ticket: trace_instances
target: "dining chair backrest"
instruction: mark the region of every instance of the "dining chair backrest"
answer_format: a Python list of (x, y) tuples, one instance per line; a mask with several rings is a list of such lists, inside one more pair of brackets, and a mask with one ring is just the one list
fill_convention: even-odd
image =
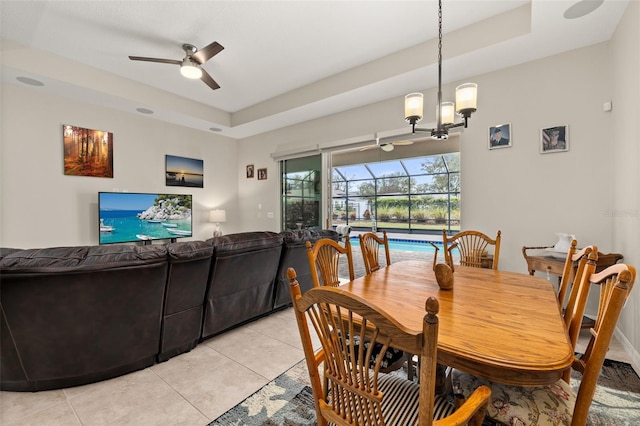
[(567, 293), (573, 282), (575, 282), (576, 262), (574, 259), (574, 255), (577, 250), (577, 240), (573, 239), (568, 250), (563, 269), (561, 280), (558, 287), (558, 301), (561, 308), (563, 308)]
[(346, 255), (349, 278), (352, 281), (355, 277), (351, 247), (349, 235), (346, 235), (344, 247), (334, 240), (327, 238), (323, 238), (316, 241), (313, 245), (308, 240), (306, 243), (308, 259), (313, 282), (316, 287), (323, 286), (336, 286), (340, 285), (339, 268), (341, 255)]
[(369, 274), (380, 269), (381, 265), (379, 258), (380, 247), (384, 248), (387, 267), (391, 263), (388, 238), (386, 231), (382, 231), (383, 235), (381, 239), (376, 233), (370, 232), (359, 235), (359, 241), (366, 273)]
[[(564, 309), (563, 317), (570, 342), (573, 349), (575, 350), (579, 335), (582, 327), (583, 317), (587, 303), (591, 287), (590, 278), (596, 269), (598, 256), (598, 250), (596, 246), (587, 246), (572, 255), (575, 271), (571, 273), (574, 278), (570, 288), (570, 292), (568, 301)], [(567, 369), (563, 375), (563, 379), (570, 384), (570, 376), (571, 370)]]
[[(441, 424), (465, 424), (470, 420), (482, 423), (491, 392), (486, 386), (479, 389), (454, 413), (455, 408), (444, 398), (435, 396), (439, 301), (430, 296), (425, 303), (425, 313), (421, 331), (411, 331), (402, 326), (393, 318), (361, 297), (341, 288), (323, 286), (312, 288), (302, 296), (294, 268), (288, 268), (292, 301), (310, 378), (318, 425), (355, 425), (408, 424), (431, 425), (434, 419), (453, 413), (449, 423), (446, 418)], [(419, 385), (398, 376), (380, 373), (380, 369), (385, 350), (393, 345), (415, 347), (417, 341), (420, 348), (421, 365)], [(313, 346), (310, 327), (315, 331), (321, 345), (317, 351)], [(383, 345), (383, 350), (373, 354), (374, 343)]]
[(591, 337), (587, 345), (583, 356), (574, 360), (572, 368), (582, 373), (582, 377), (577, 395), (573, 414), (572, 425), (586, 425), (587, 416), (596, 388), (598, 378), (621, 312), (632, 289), (636, 278), (636, 271), (633, 266), (624, 264), (615, 264), (598, 273), (592, 273), (588, 278), (590, 285), (599, 285), (600, 291), (599, 305), (595, 324), (591, 330)]
[[(490, 255), (494, 256), (490, 265), (493, 270), (498, 270), (501, 236), (501, 231), (498, 230), (496, 238), (492, 239), (485, 234), (478, 231), (472, 230), (463, 231), (449, 237), (445, 229), (443, 229), (443, 248), (445, 257), (445, 261), (452, 269), (454, 268), (453, 257), (454, 250), (458, 250), (460, 257), (460, 265), (474, 267), (483, 267)], [(488, 251), (489, 246), (493, 246), (493, 254)]]

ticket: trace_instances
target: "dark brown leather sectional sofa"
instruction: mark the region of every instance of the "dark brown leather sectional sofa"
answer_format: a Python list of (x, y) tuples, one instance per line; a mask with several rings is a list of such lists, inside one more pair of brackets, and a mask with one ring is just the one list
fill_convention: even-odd
[(35, 249), (0, 249), (0, 389), (10, 391), (37, 391), (81, 385), (111, 378), (150, 366), (192, 349), (201, 341), (290, 305), (286, 268), (292, 265), (298, 272), (304, 289), (310, 288), (309, 270), (304, 243), (326, 237), (338, 240), (338, 234), (330, 230), (299, 230), (280, 233), (258, 232), (238, 233), (207, 240), (141, 246), (125, 245), (62, 247)]

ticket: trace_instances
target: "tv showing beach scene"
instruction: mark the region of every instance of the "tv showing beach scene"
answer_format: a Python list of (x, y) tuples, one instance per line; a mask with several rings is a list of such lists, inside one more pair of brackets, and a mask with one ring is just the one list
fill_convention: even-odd
[(99, 225), (99, 244), (105, 244), (180, 238), (192, 236), (192, 195), (139, 193), (111, 192), (99, 192), (98, 197)]
[(189, 158), (170, 155), (166, 155), (165, 176), (167, 186), (178, 186), (203, 188), (203, 160)]

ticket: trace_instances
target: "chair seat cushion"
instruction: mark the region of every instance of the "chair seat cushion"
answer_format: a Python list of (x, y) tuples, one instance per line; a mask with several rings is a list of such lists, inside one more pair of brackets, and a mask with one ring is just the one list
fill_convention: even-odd
[[(382, 406), (382, 410), (383, 416), (387, 425), (418, 425), (419, 415), (419, 398), (420, 386), (417, 384), (395, 374), (379, 374), (379, 389), (384, 395)], [(446, 399), (436, 395), (434, 402), (434, 420), (441, 419), (450, 415), (456, 411), (454, 405), (450, 403)]]
[(563, 380), (559, 380), (552, 385), (529, 387), (512, 386), (488, 381), (454, 369), (452, 375), (452, 381), (454, 393), (461, 394), (466, 398), (480, 385), (488, 385), (491, 389), (491, 397), (487, 412), (487, 417), (502, 424), (519, 426), (532, 425), (549, 425), (553, 426), (570, 425), (576, 399), (575, 391)]

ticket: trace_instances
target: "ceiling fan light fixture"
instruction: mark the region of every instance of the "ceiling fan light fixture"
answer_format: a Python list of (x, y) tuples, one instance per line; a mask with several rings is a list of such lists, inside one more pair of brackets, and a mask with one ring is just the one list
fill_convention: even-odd
[(202, 77), (202, 71), (199, 66), (190, 59), (189, 58), (185, 58), (181, 66), (180, 71), (183, 76), (187, 78), (194, 79), (198, 79)]
[(381, 149), (386, 152), (390, 152), (394, 150), (394, 145), (391, 143), (387, 144), (384, 144), (380, 146)]

